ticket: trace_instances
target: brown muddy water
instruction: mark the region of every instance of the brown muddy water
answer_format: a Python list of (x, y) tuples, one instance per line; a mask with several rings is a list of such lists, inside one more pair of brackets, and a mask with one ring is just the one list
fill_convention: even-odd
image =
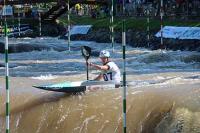
[[(10, 78), (11, 100), (11, 116), (10, 125), (11, 133), (121, 133), (123, 125), (122, 108), (122, 88), (116, 89), (106, 88), (94, 91), (87, 91), (81, 94), (70, 94), (51, 92), (41, 90), (31, 87), (33, 85), (43, 84), (45, 82), (59, 82), (71, 79), (73, 81), (82, 79), (86, 76), (82, 74), (83, 75), (65, 76), (60, 76), (53, 80), (43, 81), (27, 77), (14, 77)], [(153, 80), (158, 81), (160, 76), (163, 79), (169, 79), (153, 84), (145, 84), (135, 85), (128, 87), (127, 98), (127, 132), (130, 133), (200, 133), (200, 78), (195, 79), (195, 75), (200, 75), (199, 71), (195, 73), (191, 72), (164, 72), (166, 73), (144, 74), (127, 76), (129, 81), (140, 80)], [(0, 77), (0, 133), (5, 132), (5, 94), (4, 77)]]

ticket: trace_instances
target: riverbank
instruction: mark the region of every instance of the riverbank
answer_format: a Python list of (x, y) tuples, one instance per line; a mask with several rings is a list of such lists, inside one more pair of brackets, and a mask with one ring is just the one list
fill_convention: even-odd
[[(148, 48), (154, 50), (163, 48), (163, 46), (161, 46), (160, 39), (154, 35), (159, 31), (159, 29), (150, 31), (150, 39), (148, 42), (147, 36), (147, 32), (145, 31), (140, 30), (128, 29), (126, 33), (126, 43), (131, 46), (134, 47), (141, 47)], [(169, 50), (176, 50), (196, 51), (200, 51), (200, 40), (196, 40), (190, 39), (192, 40), (186, 39), (188, 40), (172, 39), (168, 39), (164, 38), (163, 41), (164, 47)], [(81, 34), (73, 35), (71, 36), (71, 40), (78, 40), (95, 41), (99, 43), (111, 43), (110, 34), (111, 36), (109, 29), (102, 28), (100, 29), (96, 29), (92, 28), (87, 35), (79, 35)], [(119, 31), (115, 31), (114, 36), (115, 43), (121, 43), (122, 39), (121, 31), (117, 30)], [(66, 39), (68, 38), (66, 37), (60, 37)]]
[[(163, 47), (159, 38), (154, 35), (160, 30), (160, 22), (158, 18), (150, 18), (150, 24), (149, 22), (150, 32), (150, 38), (148, 42), (147, 35), (147, 30), (146, 32), (147, 27), (146, 18), (136, 18), (130, 17), (126, 19), (126, 41), (127, 45), (134, 47), (142, 47), (147, 48), (153, 50), (165, 48), (168, 50), (195, 51), (200, 51), (200, 40), (195, 40), (189, 39), (191, 40), (169, 39), (163, 39)], [(92, 27), (86, 35), (77, 34), (75, 35), (71, 35), (71, 40), (74, 41), (80, 40), (87, 41), (94, 41), (98, 43), (111, 43), (111, 38), (110, 40), (111, 33), (109, 29), (110, 23), (108, 18), (98, 18), (96, 19), (88, 17), (78, 16), (71, 16), (71, 25), (92, 25)], [(64, 35), (66, 34), (67, 22), (66, 17), (62, 17), (55, 23), (43, 23), (41, 30), (41, 36), (45, 36), (58, 37), (61, 39), (69, 39)], [(10, 52), (17, 52), (24, 51), (24, 49), (28, 49), (25, 51), (31, 51), (35, 50), (40, 51), (44, 49), (50, 49), (45, 46), (29, 45), (22, 44), (20, 45), (9, 45)], [(164, 25), (177, 26), (181, 26), (196, 27), (200, 26), (199, 21), (193, 20), (188, 21), (167, 19), (164, 21)], [(122, 37), (122, 31), (121, 27), (123, 18), (114, 18), (114, 43), (121, 43)], [(39, 27), (35, 22), (32, 26), (33, 32), (31, 33), (20, 37), (29, 37), (34, 38), (39, 36)], [(4, 47), (3, 42), (0, 46), (0, 53), (4, 52)], [(31, 22), (31, 20), (27, 21), (27, 20), (23, 22)], [(59, 51), (63, 51), (60, 48)], [(67, 49), (62, 49), (65, 50)]]
[[(160, 29), (160, 22), (159, 18), (156, 18), (150, 17), (150, 21), (147, 25), (147, 18), (141, 17), (135, 18), (137, 17), (129, 17), (127, 18), (126, 19), (126, 42), (127, 44), (132, 46), (133, 47), (143, 47), (148, 48), (153, 50), (158, 49), (165, 48), (171, 50), (177, 50), (196, 51), (200, 51), (200, 40), (189, 40), (169, 39), (165, 39), (165, 37), (163, 41), (165, 46), (161, 46), (160, 39), (155, 36), (155, 35)], [(109, 29), (110, 23), (110, 18), (103, 18), (93, 19), (89, 17), (80, 17), (72, 16), (72, 21), (70, 22), (74, 25), (93, 25), (93, 26), (90, 30), (87, 35), (73, 35), (71, 36), (71, 40), (80, 40), (95, 41), (101, 43), (111, 43), (111, 38), (110, 40), (111, 33)], [(199, 22), (195, 20), (188, 20), (176, 19), (165, 18), (164, 21), (164, 25), (177, 26), (181, 26), (196, 27), (200, 26)], [(122, 28), (122, 22), (123, 18), (118, 17), (114, 17), (114, 39), (116, 43), (121, 43), (122, 37), (121, 33), (122, 31), (121, 26)], [(149, 33), (150, 35), (150, 39), (148, 42), (147, 35), (147, 26), (148, 24), (150, 29)], [(60, 18), (60, 22), (64, 23), (64, 25), (67, 25), (67, 20), (63, 17), (64, 18)], [(66, 38), (67, 40), (67, 37), (63, 37), (61, 38)]]
[[(128, 29), (126, 33), (126, 41), (127, 45), (129, 45), (135, 48), (135, 47), (142, 48), (147, 48), (153, 50), (164, 48), (165, 47), (168, 50), (172, 50), (177, 51), (175, 50), (188, 51), (196, 51), (200, 52), (200, 40), (194, 40), (190, 39), (185, 40), (175, 39), (168, 39), (164, 38), (163, 40), (164, 47), (162, 46), (161, 47), (160, 38), (156, 37), (155, 35), (159, 29), (150, 31), (150, 39), (148, 42), (147, 36), (147, 32), (145, 31), (140, 30)], [(89, 34), (83, 35), (79, 34), (73, 35), (71, 35), (71, 41), (94, 41), (98, 43), (111, 43), (110, 34), (110, 33), (109, 29), (101, 28), (99, 29), (91, 28), (88, 33)], [(18, 52), (22, 52), (27, 51), (25, 52), (36, 51), (34, 50), (39, 51), (46, 49), (47, 50), (53, 49), (52, 48), (57, 51), (63, 51), (68, 49), (66, 48), (62, 49), (64, 48), (60, 47), (58, 49), (55, 45), (51, 48), (45, 45), (46, 44), (41, 45), (35, 44), (29, 45), (21, 43), (19, 44), (15, 44), (11, 42), (10, 43), (9, 48), (9, 52), (12, 53)], [(114, 42), (117, 43), (121, 43), (122, 38), (121, 31), (120, 32), (119, 30), (114, 32)], [(2, 42), (0, 45), (0, 53), (4, 53), (4, 45)], [(65, 39), (67, 40), (68, 38), (62, 34), (59, 38), (61, 39)], [(53, 31), (53, 35), (50, 32), (47, 36), (55, 36), (54, 33)], [(31, 35), (28, 37), (35, 38), (36, 36)], [(48, 31), (48, 27), (47, 29), (43, 29)]]

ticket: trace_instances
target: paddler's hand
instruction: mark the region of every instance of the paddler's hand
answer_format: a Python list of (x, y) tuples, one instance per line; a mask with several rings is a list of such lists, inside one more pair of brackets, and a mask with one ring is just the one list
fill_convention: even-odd
[(94, 66), (94, 64), (90, 62), (87, 62), (87, 65), (90, 66)]
[(89, 62), (87, 62), (88, 64), (88, 66), (93, 67), (99, 70), (103, 69), (102, 68), (102, 66)]

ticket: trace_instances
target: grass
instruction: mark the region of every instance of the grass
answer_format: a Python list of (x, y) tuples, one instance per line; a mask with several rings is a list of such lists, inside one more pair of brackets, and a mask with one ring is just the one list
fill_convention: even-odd
[[(74, 25), (93, 25), (93, 28), (99, 29), (100, 28), (109, 28), (110, 24), (110, 19), (109, 17), (105, 18), (92, 18), (88, 16), (71, 16), (71, 23)], [(145, 18), (137, 18), (130, 17), (126, 18), (126, 28), (129, 29), (142, 30), (146, 30), (147, 24), (147, 19)], [(200, 23), (199, 21), (195, 21), (175, 20), (165, 19), (164, 21), (164, 25), (177, 26), (196, 26), (200, 27)], [(159, 29), (160, 27), (160, 19), (158, 18), (151, 18), (150, 21), (150, 28), (151, 30), (155, 29)], [(121, 28), (123, 18), (115, 17), (114, 20), (114, 25), (115, 29), (116, 29), (120, 30)], [(66, 25), (67, 25), (67, 18), (65, 17), (63, 17), (59, 19), (59, 20)]]

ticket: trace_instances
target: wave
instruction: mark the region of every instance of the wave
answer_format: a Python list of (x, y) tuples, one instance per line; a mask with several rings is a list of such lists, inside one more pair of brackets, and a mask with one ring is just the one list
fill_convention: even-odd
[[(32, 94), (21, 94), (21, 96), (14, 96), (16, 106), (11, 109), (11, 131), (17, 133), (23, 133), (27, 132), (32, 133), (36, 132), (40, 133), (71, 132), (122, 132), (122, 123), (123, 119), (122, 114), (122, 102), (121, 89), (109, 90), (99, 90), (91, 92), (88, 92), (76, 95), (59, 93), (45, 93), (33, 96)], [(162, 132), (178, 132), (182, 133), (187, 132), (200, 132), (199, 114), (198, 107), (199, 103), (195, 102), (198, 98), (198, 95), (193, 95), (196, 93), (197, 89), (192, 88), (188, 89), (188, 85), (181, 85), (182, 90), (178, 87), (170, 86), (170, 89), (165, 89), (161, 87), (157, 88), (147, 87), (136, 89), (129, 89), (127, 96), (127, 131), (136, 133), (153, 132), (159, 133)], [(0, 129), (1, 131), (5, 130), (5, 123), (4, 121), (5, 115), (0, 114)], [(184, 99), (189, 96), (193, 98)]]
[(54, 76), (50, 74), (46, 75), (42, 75), (35, 77), (31, 77), (32, 79), (45, 80), (50, 80), (58, 78), (56, 77), (58, 76)]
[(183, 133), (187, 133), (191, 132), (196, 133), (200, 132), (200, 123), (199, 119), (200, 113), (199, 111), (194, 111), (190, 110), (187, 108), (186, 108), (181, 107), (177, 108), (168, 113), (165, 118), (163, 118), (157, 126), (155, 130), (156, 133), (176, 133), (178, 132)]

